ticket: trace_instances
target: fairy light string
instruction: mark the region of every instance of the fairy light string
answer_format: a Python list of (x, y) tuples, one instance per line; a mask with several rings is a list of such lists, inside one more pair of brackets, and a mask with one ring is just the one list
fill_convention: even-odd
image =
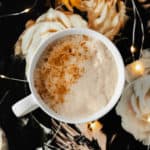
[[(19, 12), (13, 13), (8, 14), (0, 15), (0, 19), (3, 18), (14, 16), (17, 16), (22, 14), (29, 13), (37, 4), (38, 0), (34, 0), (34, 1), (31, 7), (27, 8), (26, 8), (23, 10)], [(11, 77), (5, 76), (7, 75), (0, 74), (0, 78), (3, 79), (5, 79), (19, 82), (23, 82), (27, 83), (29, 81), (25, 80), (19, 79)]]
[[(145, 38), (144, 29), (144, 25), (140, 14), (136, 6), (135, 8), (136, 12), (140, 22), (141, 30), (142, 34), (141, 41), (140, 53), (139, 51), (140, 55), (140, 58), (142, 56), (143, 48)], [(134, 3), (135, 5), (135, 2)]]
[(6, 76), (7, 75), (0, 74), (0, 78), (3, 79), (15, 81), (20, 82), (28, 83), (28, 81), (26, 80), (19, 79)]
[(132, 44), (130, 48), (130, 51), (132, 55), (133, 63), (131, 68), (132, 70), (130, 71), (135, 73), (135, 75), (143, 75), (144, 73), (144, 67), (143, 62), (142, 64), (139, 60), (135, 61), (135, 53), (137, 52), (137, 48), (135, 46), (135, 36), (137, 24), (137, 16), (138, 18), (140, 23), (140, 27), (142, 35), (141, 40), (141, 44), (139, 54), (139, 58), (141, 58), (142, 54), (144, 41), (145, 37), (144, 31), (144, 27), (142, 19), (138, 9), (137, 8), (137, 7), (134, 0), (131, 0), (133, 9), (133, 13), (134, 19), (133, 23), (132, 36)]
[(144, 31), (144, 27), (142, 19), (138, 9), (136, 5), (134, 0), (131, 0), (133, 9), (133, 13), (134, 19), (133, 23), (132, 38), (132, 44), (130, 48), (130, 51), (132, 55), (133, 60), (135, 60), (135, 55), (134, 55), (137, 50), (135, 46), (135, 32), (136, 34), (135, 30), (136, 32), (137, 20), (137, 16), (138, 18), (140, 23), (141, 33), (142, 31), (141, 44), (139, 53), (139, 57), (143, 56), (142, 55), (143, 46), (145, 37)]
[(27, 8), (26, 8), (23, 10), (22, 11), (13, 13), (0, 15), (0, 19), (3, 18), (14, 16), (16, 16), (28, 13), (37, 5), (38, 0), (35, 0), (32, 5), (31, 7)]
[(136, 8), (134, 1), (132, 0), (133, 11), (134, 19), (133, 24), (132, 37), (132, 44), (130, 50), (132, 55), (133, 61), (135, 58), (134, 53), (136, 52), (135, 43), (135, 33), (137, 21), (136, 12), (135, 6)]
[[(137, 48), (135, 46), (135, 32), (137, 24), (137, 18), (139, 19), (141, 32), (142, 36), (141, 37), (141, 43), (139, 53), (139, 59), (142, 57), (143, 53), (143, 47), (145, 38), (144, 29), (144, 25), (139, 11), (138, 8), (137, 8), (134, 0), (131, 0), (133, 8), (133, 13), (134, 19), (133, 23), (132, 36), (132, 44), (130, 48), (130, 51), (132, 55), (133, 63), (131, 64), (131, 68), (130, 73), (132, 74), (133, 72), (135, 77), (139, 77), (143, 75), (144, 75), (145, 71), (145, 67), (143, 63), (140, 60), (135, 61), (135, 53), (137, 52)], [(125, 89), (124, 93), (127, 93), (125, 92), (134, 82), (135, 81), (131, 82), (128, 85)], [(145, 120), (146, 122), (150, 123), (150, 116), (149, 114)], [(150, 145), (147, 145), (147, 150), (149, 150), (150, 149)], [(149, 139), (150, 141), (150, 136)]]

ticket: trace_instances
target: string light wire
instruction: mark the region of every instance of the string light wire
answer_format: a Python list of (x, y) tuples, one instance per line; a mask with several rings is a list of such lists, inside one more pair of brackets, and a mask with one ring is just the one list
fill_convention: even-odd
[(133, 25), (132, 38), (132, 45), (135, 45), (135, 33), (137, 21), (136, 13), (136, 9), (135, 6), (136, 8), (134, 1), (135, 0), (130, 1), (132, 2), (133, 10), (134, 20)]
[[(145, 38), (144, 29), (144, 27), (142, 19), (138, 9), (136, 8), (138, 7), (135, 7), (136, 11), (137, 14), (139, 19), (141, 28), (142, 36), (141, 42), (140, 53), (140, 58), (142, 55), (143, 47)], [(135, 5), (135, 2), (134, 3)]]
[(142, 55), (143, 47), (145, 38), (144, 29), (144, 27), (142, 19), (138, 9), (137, 8), (134, 0), (131, 0), (133, 8), (134, 22), (133, 23), (132, 38), (132, 44), (131, 48), (132, 48), (131, 50), (132, 56), (134, 59), (134, 55), (135, 51), (132, 51), (133, 48), (135, 48), (134, 46), (135, 44), (135, 33), (137, 22), (137, 16), (140, 22), (141, 32), (142, 32), (141, 45), (139, 55), (140, 58)]
[(7, 75), (0, 74), (0, 78), (2, 79), (6, 79), (14, 81), (27, 83), (29, 82), (26, 80), (18, 79), (6, 76)]
[(28, 8), (26, 8), (23, 10), (19, 12), (13, 13), (8, 14), (0, 15), (0, 19), (3, 18), (14, 16), (16, 16), (30, 12), (36, 5), (38, 0), (35, 0), (32, 6)]

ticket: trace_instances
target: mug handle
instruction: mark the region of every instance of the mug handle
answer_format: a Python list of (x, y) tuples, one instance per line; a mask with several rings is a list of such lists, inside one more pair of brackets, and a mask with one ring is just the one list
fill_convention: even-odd
[(30, 95), (24, 98), (18, 102), (17, 102), (12, 106), (12, 110), (14, 114), (18, 117), (21, 117), (31, 112), (39, 107), (37, 103), (35, 101), (31, 93)]

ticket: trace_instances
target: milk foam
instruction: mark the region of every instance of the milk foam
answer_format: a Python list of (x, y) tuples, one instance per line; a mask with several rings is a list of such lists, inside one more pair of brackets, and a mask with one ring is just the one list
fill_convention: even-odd
[[(107, 48), (103, 43), (95, 39), (89, 38), (89, 37), (85, 39), (84, 37), (84, 47), (86, 47), (86, 55), (88, 52), (88, 58), (82, 61), (77, 61), (74, 56), (69, 59), (68, 64), (72, 64), (72, 63), (76, 65), (84, 70), (79, 78), (70, 86), (68, 91), (64, 96), (64, 101), (61, 103), (57, 103), (53, 109), (54, 111), (63, 116), (69, 119), (76, 119), (87, 118), (106, 106), (113, 95), (116, 86), (118, 74), (116, 64), (114, 59), (112, 55)], [(63, 42), (69, 42), (67, 41), (72, 42), (74, 43), (70, 45), (78, 44), (79, 45), (80, 40), (83, 40), (82, 36), (81, 35), (78, 35), (66, 38), (65, 38)], [(76, 46), (76, 47), (76, 51), (80, 51), (81, 55), (84, 55), (84, 51), (80, 49), (77, 49), (80, 46)], [(52, 99), (48, 99), (44, 101), (51, 107), (51, 103)], [(70, 80), (67, 74), (65, 74), (66, 80)]]

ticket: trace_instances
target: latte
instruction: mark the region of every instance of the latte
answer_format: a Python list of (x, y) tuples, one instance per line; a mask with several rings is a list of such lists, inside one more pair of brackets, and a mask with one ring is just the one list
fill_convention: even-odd
[(42, 100), (55, 112), (64, 117), (68, 119), (72, 119), (87, 118), (106, 106), (113, 95), (116, 87), (118, 76), (117, 66), (113, 56), (107, 48), (101, 41), (97, 40), (85, 35), (68, 35), (56, 41), (49, 45), (43, 53), (38, 62), (35, 69), (34, 74), (34, 81), (35, 87)]

